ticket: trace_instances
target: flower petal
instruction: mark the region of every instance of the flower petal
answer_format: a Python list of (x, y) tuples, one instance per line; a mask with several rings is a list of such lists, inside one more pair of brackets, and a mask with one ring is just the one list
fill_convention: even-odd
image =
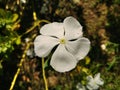
[(64, 36), (64, 34), (63, 23), (52, 22), (54, 23), (47, 24), (42, 27), (40, 31), (41, 34), (43, 35), (47, 35), (56, 37), (60, 38)]
[(88, 82), (86, 86), (89, 90), (94, 90), (95, 88), (95, 90), (99, 88), (99, 84), (98, 86), (94, 79), (90, 74), (88, 77), (87, 75), (87, 80)]
[(97, 84), (93, 82), (89, 82), (86, 86), (89, 90), (97, 90), (99, 88), (99, 84), (98, 86)]
[(57, 71), (60, 72), (64, 72), (72, 70), (74, 67), (75, 69), (75, 67), (77, 63), (77, 62), (74, 56), (68, 52), (67, 51), (65, 48), (66, 47), (62, 44), (60, 44), (57, 48), (53, 55), (51, 59), (50, 65)]
[(100, 73), (96, 74), (94, 78), (97, 84), (99, 85), (103, 85), (104, 83), (104, 82), (100, 77)]
[(74, 41), (68, 41), (66, 44), (66, 46), (67, 50), (75, 56), (77, 60), (81, 60), (82, 59), (88, 54), (90, 47), (90, 41), (86, 38), (82, 37), (84, 38), (80, 38)]
[(59, 42), (59, 40), (55, 38), (47, 36), (40, 35), (38, 36), (37, 36), (34, 42), (34, 50), (36, 55), (40, 57), (44, 57), (48, 56), (51, 51), (55, 45), (57, 45)]
[(89, 81), (93, 80), (93, 78), (90, 74), (88, 77), (87, 75), (87, 81)]
[(65, 32), (65, 36), (68, 40), (77, 39), (77, 38), (82, 36), (83, 32), (82, 31), (82, 27), (78, 21), (74, 18), (70, 16), (71, 17), (68, 17), (64, 20), (63, 25), (64, 23)]

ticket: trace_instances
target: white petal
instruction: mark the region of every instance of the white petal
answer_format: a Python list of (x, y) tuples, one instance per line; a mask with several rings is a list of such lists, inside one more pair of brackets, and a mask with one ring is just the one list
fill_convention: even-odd
[(87, 75), (87, 80), (88, 82), (94, 79), (93, 78), (90, 74), (88, 77)]
[(68, 52), (66, 50), (64, 45), (62, 44), (60, 44), (57, 48), (55, 52), (54, 52), (52, 57), (51, 60), (50, 64), (56, 71), (60, 72), (64, 72), (72, 70), (74, 67), (75, 69), (75, 67), (77, 63), (77, 62), (74, 56)]
[(90, 41), (86, 38), (82, 37), (84, 38), (79, 38), (78, 40), (72, 41), (68, 41), (66, 44), (66, 46), (67, 50), (75, 56), (77, 60), (81, 60), (82, 59), (88, 54), (90, 47)]
[(87, 80), (88, 82), (86, 86), (89, 90), (96, 90), (100, 87), (99, 86), (95, 80), (95, 78), (93, 78), (90, 74), (88, 77), (87, 75)]
[(97, 84), (93, 83), (89, 83), (85, 86), (90, 90), (97, 90), (99, 87)]
[(63, 25), (64, 23), (65, 32), (65, 36), (68, 40), (77, 39), (77, 38), (82, 36), (83, 32), (82, 31), (82, 27), (78, 21), (74, 18), (70, 16), (71, 17), (68, 17), (64, 20)]
[(104, 82), (100, 77), (100, 73), (99, 73), (95, 75), (94, 79), (98, 85), (103, 85), (104, 83)]
[(51, 51), (55, 45), (56, 46), (59, 42), (59, 40), (55, 38), (47, 36), (40, 35), (38, 36), (37, 36), (34, 42), (34, 50), (36, 55), (40, 57), (44, 57), (48, 56)]
[(59, 38), (63, 37), (64, 33), (63, 23), (62, 23), (52, 22), (54, 23), (47, 24), (42, 27), (40, 31), (41, 34), (44, 35), (54, 36)]
[(97, 84), (93, 78), (92, 76), (88, 76), (87, 79), (88, 82), (87, 85), (86, 85), (89, 90), (99, 89), (97, 88), (99, 88), (99, 84), (98, 86)]

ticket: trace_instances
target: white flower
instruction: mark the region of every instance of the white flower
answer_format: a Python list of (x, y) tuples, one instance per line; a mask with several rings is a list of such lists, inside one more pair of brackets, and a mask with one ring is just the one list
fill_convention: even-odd
[(63, 23), (54, 22), (49, 24), (44, 25), (41, 29), (40, 31), (41, 35), (37, 36), (34, 42), (34, 49), (37, 56), (41, 57), (45, 57), (49, 55), (52, 49), (56, 46), (58, 46), (57, 47), (51, 58), (50, 64), (56, 71), (60, 72), (64, 72), (72, 70), (76, 65), (78, 61), (82, 59), (88, 54), (90, 47), (90, 41), (86, 38), (81, 35), (83, 35), (82, 31), (82, 27), (76, 19), (70, 16), (70, 17), (65, 18), (65, 21), (64, 19)]
[(101, 47), (102, 50), (106, 50), (106, 45), (104, 44), (102, 44)]
[(29, 38), (25, 38), (25, 42), (27, 43), (31, 40)]
[(32, 47), (28, 49), (26, 54), (28, 57), (33, 58), (34, 56), (34, 51)]
[(97, 74), (96, 74), (94, 78), (90, 75), (90, 76), (87, 77), (88, 82), (86, 86), (89, 90), (96, 90), (100, 88), (98, 87), (104, 84), (104, 82), (100, 77), (100, 73), (99, 73)]
[(80, 83), (79, 82), (76, 86), (77, 90), (86, 90), (85, 86), (84, 86)]

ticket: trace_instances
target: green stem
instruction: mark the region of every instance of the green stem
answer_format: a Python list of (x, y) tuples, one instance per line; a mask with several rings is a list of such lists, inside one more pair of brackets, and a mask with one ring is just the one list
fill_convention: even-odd
[(29, 44), (28, 42), (24, 52), (20, 61), (19, 66), (15, 75), (14, 76), (13, 81), (12, 79), (11, 85), (9, 90), (13, 90), (14, 86), (16, 82), (16, 80), (20, 72), (23, 61), (24, 62), (26, 55), (26, 53), (30, 46), (30, 42)]
[(34, 30), (34, 27), (35, 29), (38, 25), (39, 27), (39, 24), (44, 22), (45, 23), (51, 23), (47, 20), (38, 20), (34, 22), (32, 27), (29, 28), (26, 32), (21, 35), (21, 37), (27, 34), (33, 30)]
[(44, 58), (42, 58), (42, 72), (45, 85), (45, 90), (48, 90), (48, 85), (45, 73), (44, 64)]

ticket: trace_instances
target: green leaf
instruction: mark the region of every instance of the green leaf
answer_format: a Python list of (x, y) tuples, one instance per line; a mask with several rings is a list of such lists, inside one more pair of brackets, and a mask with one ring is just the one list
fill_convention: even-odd
[(0, 9), (0, 18), (4, 18), (4, 17), (6, 14), (4, 10), (5, 9)]
[(49, 61), (51, 57), (52, 54), (50, 54), (44, 64), (44, 69), (48, 67), (49, 65)]
[(44, 64), (44, 69), (48, 67), (49, 65), (49, 59), (47, 59)]
[(3, 73), (3, 70), (2, 61), (0, 61), (0, 77)]
[(16, 44), (19, 45), (21, 44), (21, 37), (18, 37), (16, 40)]
[(10, 26), (11, 28), (12, 26), (13, 25), (16, 20), (17, 22), (18, 17), (18, 14), (14, 13), (10, 12), (12, 11), (3, 10), (5, 9), (0, 9), (0, 28), (4, 27), (6, 25)]
[(2, 69), (3, 68), (2, 63), (1, 61), (0, 63), (0, 69)]
[(18, 18), (18, 14), (13, 14), (12, 17), (12, 22), (15, 22)]

